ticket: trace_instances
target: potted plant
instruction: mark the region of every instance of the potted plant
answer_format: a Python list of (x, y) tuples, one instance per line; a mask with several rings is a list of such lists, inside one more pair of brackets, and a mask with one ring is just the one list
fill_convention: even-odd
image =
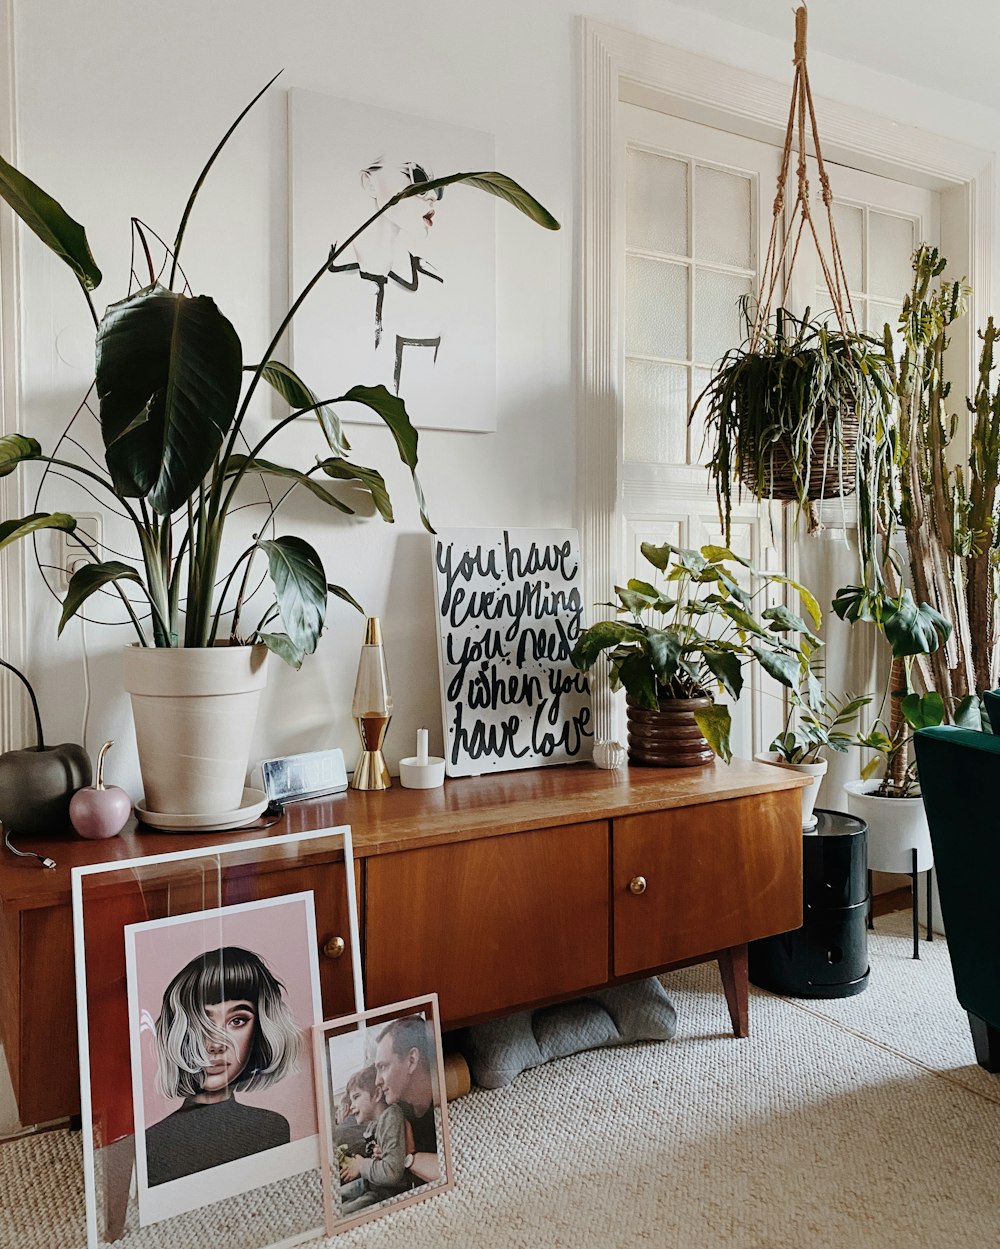
[[(666, 578), (666, 591), (637, 578), (615, 589), (619, 602), (610, 604), (622, 618), (598, 622), (583, 631), (571, 656), (578, 669), (590, 670), (604, 653), (609, 658), (611, 689), (627, 691), (629, 752), (630, 762), (660, 766), (687, 766), (710, 762), (715, 754), (727, 762), (732, 758), (730, 738), (731, 716), (727, 706), (713, 702), (716, 689), (738, 701), (744, 685), (743, 666), (754, 661), (786, 688), (796, 689), (820, 640), (807, 623), (782, 604), (757, 611), (756, 601), (775, 583), (795, 587), (815, 628), (822, 618), (816, 599), (807, 589), (777, 573), (758, 573), (748, 561), (722, 546), (706, 545), (700, 551), (642, 543), (642, 556)], [(755, 591), (746, 590), (736, 578), (747, 572), (758, 583)]]
[(812, 502), (858, 493), (861, 555), (865, 561), (875, 549), (879, 517), (869, 506), (872, 482), (881, 481), (892, 466), (891, 443), (887, 436), (892, 390), (883, 344), (868, 335), (831, 326), (806, 314), (800, 318), (779, 306), (773, 326), (752, 324), (746, 297), (741, 302), (747, 333), (743, 344), (726, 352), (692, 409), (692, 418), (704, 403), (705, 438), (711, 449), (709, 465), (727, 543), (729, 539), (735, 482), (746, 486), (758, 497), (795, 503), (798, 514), (810, 511)]
[(858, 742), (857, 733), (848, 731), (855, 724), (862, 709), (872, 701), (870, 696), (839, 697), (830, 693), (820, 699), (817, 686), (810, 682), (806, 687), (793, 690), (785, 726), (771, 743), (769, 751), (754, 756), (757, 760), (802, 773), (813, 778), (812, 784), (802, 791), (803, 803), (803, 830), (816, 827), (816, 818), (813, 814), (823, 778), (828, 770), (829, 760), (822, 755), (826, 749), (845, 754), (850, 746)]
[[(147, 810), (204, 816), (237, 810), (241, 803), (254, 716), (268, 650), (296, 668), (314, 650), (325, 624), (328, 594), (359, 607), (347, 589), (331, 583), (318, 552), (298, 535), (270, 533), (274, 514), (291, 489), (300, 489), (339, 514), (355, 511), (335, 490), (340, 481), (367, 494), (384, 521), (394, 517), (382, 474), (351, 459), (336, 405), (359, 404), (376, 413), (390, 430), (400, 457), (412, 473), (423, 525), (430, 527), (416, 474), (418, 437), (401, 400), (383, 387), (358, 386), (323, 402), (275, 353), (293, 317), (345, 248), (401, 200), (459, 182), (506, 200), (545, 228), (559, 228), (549, 213), (514, 181), (496, 172), (461, 173), (407, 185), (318, 262), (316, 273), (291, 304), (261, 358), (246, 364), (237, 331), (210, 296), (191, 294), (178, 260), (199, 189), (233, 131), (263, 92), (246, 106), (214, 151), (195, 183), (161, 268), (153, 261), (155, 235), (136, 220), (132, 225), (148, 269), (148, 280), (99, 316), (90, 294), (102, 280), (82, 227), (27, 177), (0, 159), (0, 193), (29, 228), (67, 263), (80, 285), (96, 329), (96, 389), (106, 465), (57, 451), (46, 456), (36, 439), (15, 433), (0, 439), (0, 476), (29, 460), (77, 475), (89, 490), (110, 499), (135, 527), (137, 560), (102, 559), (98, 551), (71, 577), (59, 629), (97, 592), (117, 592), (138, 636), (126, 653), (126, 685), (133, 699)], [(281, 489), (269, 517), (228, 568), (222, 566), (222, 543), (248, 474), (270, 479)], [(268, 444), (289, 424), (307, 413), (316, 416), (326, 443), (325, 455), (303, 468), (271, 461)], [(243, 450), (247, 412), (263, 382), (275, 389), (292, 410)], [(247, 620), (253, 566), (265, 559), (275, 598), (266, 609)], [(38, 513), (5, 525), (8, 541), (45, 526), (68, 527), (57, 518)]]

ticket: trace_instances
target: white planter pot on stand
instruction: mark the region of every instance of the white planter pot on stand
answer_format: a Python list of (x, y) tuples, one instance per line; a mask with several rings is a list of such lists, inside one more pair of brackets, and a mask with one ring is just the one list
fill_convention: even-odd
[(771, 764), (813, 778), (811, 784), (801, 790), (802, 798), (802, 832), (812, 832), (817, 826), (817, 818), (813, 813), (816, 805), (822, 780), (828, 769), (828, 761), (824, 759), (812, 764), (804, 763), (788, 763), (776, 752), (764, 752), (754, 755), (756, 761)]
[(263, 791), (246, 790), (246, 774), (260, 696), (266, 682), (266, 649), (265, 645), (199, 648), (124, 648), (124, 684), (131, 698), (144, 795), (136, 809), (140, 819), (158, 828), (184, 829), (237, 827), (254, 819), (267, 804)]
[(910, 875), (913, 906), (913, 922), (914, 958), (919, 958), (917, 873), (928, 871), (927, 892), (927, 940), (933, 940), (933, 920), (931, 903), (933, 854), (929, 831), (921, 797), (894, 798), (877, 796), (873, 791), (878, 789), (881, 782), (877, 780), (857, 780), (844, 784), (849, 813), (868, 823), (868, 870)]

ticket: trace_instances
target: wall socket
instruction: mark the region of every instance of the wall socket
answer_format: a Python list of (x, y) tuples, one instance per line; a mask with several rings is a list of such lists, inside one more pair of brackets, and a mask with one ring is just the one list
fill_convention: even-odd
[(59, 586), (64, 590), (68, 587), (70, 579), (74, 572), (84, 564), (92, 561), (88, 552), (77, 538), (78, 532), (97, 554), (99, 558), (103, 558), (103, 516), (99, 514), (75, 513), (77, 524), (75, 532), (58, 532), (59, 548), (57, 557)]

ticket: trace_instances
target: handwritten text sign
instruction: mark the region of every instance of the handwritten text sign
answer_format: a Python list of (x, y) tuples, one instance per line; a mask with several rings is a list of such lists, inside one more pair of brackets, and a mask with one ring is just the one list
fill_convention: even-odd
[(583, 627), (577, 534), (573, 530), (451, 529), (439, 531), (434, 541), (436, 596), (438, 612), (447, 776), (463, 776), (590, 759), (592, 742), (590, 695), (586, 676), (574, 669), (569, 657)]

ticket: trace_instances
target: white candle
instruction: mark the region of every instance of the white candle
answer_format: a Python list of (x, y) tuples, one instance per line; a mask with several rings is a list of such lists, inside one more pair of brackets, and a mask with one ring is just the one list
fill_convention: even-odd
[(417, 729), (417, 739), (416, 760), (418, 765), (426, 765), (428, 761), (428, 730), (424, 728)]

